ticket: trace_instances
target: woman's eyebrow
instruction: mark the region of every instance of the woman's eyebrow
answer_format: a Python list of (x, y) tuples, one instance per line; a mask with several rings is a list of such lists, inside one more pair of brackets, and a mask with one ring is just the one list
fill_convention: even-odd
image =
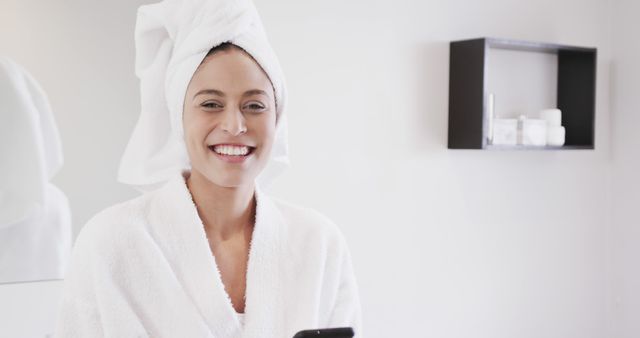
[(225, 93), (219, 90), (215, 89), (205, 89), (198, 91), (194, 96), (194, 98), (202, 94), (214, 94), (223, 97), (227, 96), (226, 95)]
[[(205, 89), (198, 91), (194, 96), (194, 98), (198, 96), (198, 95), (207, 94), (213, 94), (217, 95), (221, 97), (226, 97), (225, 93), (219, 90), (215, 89)], [(268, 96), (266, 92), (264, 90), (256, 89), (246, 91), (243, 95), (244, 96), (259, 95), (263, 95)]]
[(266, 92), (264, 90), (256, 89), (252, 89), (254, 90), (250, 90), (244, 93), (243, 96), (259, 95), (263, 95), (268, 96)]

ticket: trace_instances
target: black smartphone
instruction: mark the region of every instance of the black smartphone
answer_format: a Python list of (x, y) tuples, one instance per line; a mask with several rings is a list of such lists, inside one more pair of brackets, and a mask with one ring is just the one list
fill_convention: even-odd
[(304, 330), (297, 333), (293, 338), (352, 338), (354, 335), (354, 330), (350, 327), (344, 327), (340, 328), (330, 328), (324, 329)]

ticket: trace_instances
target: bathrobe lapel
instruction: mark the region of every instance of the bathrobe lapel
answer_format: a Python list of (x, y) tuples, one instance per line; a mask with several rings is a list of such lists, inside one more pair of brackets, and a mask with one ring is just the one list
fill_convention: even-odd
[(171, 263), (176, 278), (183, 287), (210, 330), (212, 337), (221, 338), (234, 337), (253, 338), (275, 336), (282, 331), (283, 315), (283, 292), (278, 276), (282, 276), (282, 246), (284, 223), (282, 216), (274, 203), (260, 188), (256, 186), (256, 220), (251, 241), (247, 271), (245, 314), (245, 327), (241, 327), (230, 299), (225, 289), (206, 236), (203, 225), (182, 175), (178, 175), (158, 191), (156, 197), (152, 202), (149, 218), (150, 226), (156, 229), (159, 242), (166, 246), (163, 250)]
[(286, 224), (282, 215), (272, 199), (256, 184), (256, 222), (252, 238), (247, 273), (247, 278), (245, 318), (245, 326), (243, 338), (281, 337), (285, 328), (281, 326), (286, 322), (284, 317), (285, 311), (285, 292), (282, 279), (285, 274), (287, 258), (285, 254), (286, 240)]

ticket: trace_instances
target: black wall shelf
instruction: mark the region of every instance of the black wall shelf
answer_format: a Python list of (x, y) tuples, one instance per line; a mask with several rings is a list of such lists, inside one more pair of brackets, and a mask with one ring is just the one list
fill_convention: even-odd
[[(568, 149), (594, 149), (595, 123), (596, 71), (597, 49), (593, 48), (491, 38), (480, 38), (450, 42), (449, 106), (448, 149), (527, 149), (557, 150)], [(492, 145), (488, 143), (488, 129), (489, 120), (486, 111), (487, 95), (486, 91), (487, 55), (490, 49), (498, 49), (557, 54), (558, 61), (557, 86), (557, 106), (562, 112), (562, 124), (566, 130), (565, 146), (544, 146), (546, 147)]]

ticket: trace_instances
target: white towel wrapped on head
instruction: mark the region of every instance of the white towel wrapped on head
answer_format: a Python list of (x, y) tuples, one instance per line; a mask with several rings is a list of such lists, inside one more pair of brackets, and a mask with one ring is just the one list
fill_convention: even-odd
[(210, 49), (224, 42), (230, 42), (240, 47), (253, 57), (266, 73), (273, 84), (276, 103), (277, 124), (275, 138), (269, 162), (255, 181), (264, 188), (288, 166), (287, 119), (284, 113), (287, 100), (285, 82), (279, 62), (267, 39), (261, 20), (255, 7), (250, 0), (166, 0), (159, 3), (141, 6), (138, 11), (135, 35), (136, 43), (136, 74), (141, 80), (141, 115), (122, 158), (119, 170), (119, 181), (130, 184), (143, 191), (149, 191), (160, 186), (172, 176), (191, 167), (183, 138), (182, 109), (187, 86), (197, 68)]

